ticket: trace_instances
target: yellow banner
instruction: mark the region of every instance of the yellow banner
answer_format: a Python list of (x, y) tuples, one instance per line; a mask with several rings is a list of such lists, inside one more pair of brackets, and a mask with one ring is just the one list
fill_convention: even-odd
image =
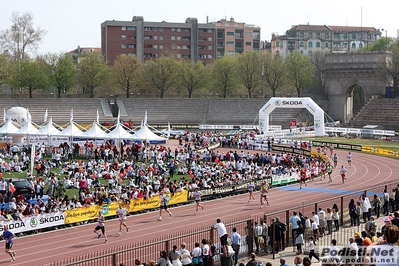
[[(89, 207), (84, 207), (76, 209), (70, 210), (65, 211), (65, 224), (75, 223), (95, 219), (98, 217), (98, 212), (101, 208), (102, 213), (105, 217), (114, 216), (116, 215), (116, 212), (120, 204), (114, 201), (113, 203), (100, 206), (98, 205), (93, 205)], [(160, 199), (159, 195), (158, 195), (148, 200), (140, 199), (135, 200), (131, 200), (130, 205), (125, 207), (130, 213), (149, 209), (160, 208)], [(186, 202), (188, 199), (188, 191), (184, 190), (186, 191), (174, 193), (174, 195), (170, 194), (166, 195), (169, 199), (166, 205), (172, 205)]]
[(399, 155), (397, 151), (390, 150), (386, 149), (376, 148), (378, 147), (366, 146), (362, 146), (362, 152), (366, 152), (376, 154), (393, 157), (398, 157), (398, 155)]

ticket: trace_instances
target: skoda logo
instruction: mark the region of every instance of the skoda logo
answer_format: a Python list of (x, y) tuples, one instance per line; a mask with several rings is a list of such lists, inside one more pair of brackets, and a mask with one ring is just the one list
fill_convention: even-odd
[(101, 209), (101, 211), (103, 215), (107, 215), (108, 214), (110, 210), (109, 206), (103, 206)]
[(22, 123), (26, 121), (25, 120), (24, 118), (21, 118), (21, 121)]
[(33, 217), (33, 218), (30, 219), (30, 226), (33, 228), (37, 226), (38, 224), (38, 223), (37, 219)]
[(276, 100), (275, 103), (275, 105), (281, 105), (281, 101), (280, 100)]
[(315, 127), (318, 128), (320, 127), (320, 123), (315, 123)]

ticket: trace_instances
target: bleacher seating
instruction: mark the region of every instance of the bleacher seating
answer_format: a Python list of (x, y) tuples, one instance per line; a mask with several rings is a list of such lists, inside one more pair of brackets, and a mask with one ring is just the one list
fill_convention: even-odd
[(378, 98), (371, 101), (369, 105), (364, 108), (364, 109), (353, 122), (353, 126), (358, 127), (362, 127), (366, 125), (377, 125), (381, 126), (386, 130), (399, 130), (398, 115), (399, 99), (389, 98)]

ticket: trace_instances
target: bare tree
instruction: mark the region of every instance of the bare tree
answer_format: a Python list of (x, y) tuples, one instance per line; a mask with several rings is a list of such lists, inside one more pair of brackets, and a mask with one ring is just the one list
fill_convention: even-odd
[(4, 51), (8, 51), (13, 60), (18, 61), (28, 57), (28, 52), (34, 52), (38, 47), (39, 43), (41, 43), (46, 32), (39, 27), (35, 29), (33, 26), (33, 16), (29, 11), (21, 15), (17, 12), (13, 12), (11, 19), (12, 24), (10, 28), (5, 30), (0, 31), (0, 46)]

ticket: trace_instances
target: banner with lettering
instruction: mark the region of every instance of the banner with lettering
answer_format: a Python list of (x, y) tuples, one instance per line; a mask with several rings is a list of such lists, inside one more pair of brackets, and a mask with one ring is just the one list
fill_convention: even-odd
[(61, 225), (65, 224), (65, 218), (64, 212), (60, 212), (50, 213), (41, 214), (33, 216), (28, 216), (21, 219), (23, 220), (14, 221), (16, 220), (8, 221), (0, 221), (0, 233), (2, 236), (4, 229), (4, 225), (8, 225), (9, 229), (12, 233), (20, 233), (40, 229)]
[(98, 205), (94, 205), (87, 207), (83, 207), (65, 211), (65, 224), (69, 224), (74, 223), (85, 221), (97, 218), (98, 217), (98, 213), (100, 206)]

